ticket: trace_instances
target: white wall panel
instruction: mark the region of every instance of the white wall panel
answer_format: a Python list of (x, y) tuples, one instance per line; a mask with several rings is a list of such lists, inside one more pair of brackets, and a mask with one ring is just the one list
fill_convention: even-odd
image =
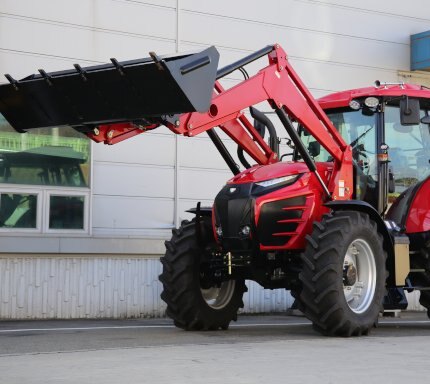
[[(408, 44), (408, 34), (416, 33), (428, 29), (429, 19), (418, 19), (401, 17), (403, 8), (412, 8), (410, 4), (397, 5), (398, 15), (390, 14), (392, 2), (380, 2), (377, 8), (379, 12), (372, 12), (372, 6), (367, 10), (359, 10), (355, 3), (345, 7), (328, 6), (321, 1), (297, 0), (248, 1), (244, 0), (231, 1), (227, 0), (221, 0), (214, 2), (204, 2), (197, 0), (183, 0), (181, 6), (186, 12), (200, 14), (209, 14), (242, 21), (243, 24), (248, 23), (270, 24), (274, 27), (284, 26), (290, 29), (301, 29), (313, 31), (317, 34), (326, 33), (336, 35), (345, 35), (362, 38), (387, 41)], [(259, 37), (253, 34), (252, 36), (242, 35), (244, 39), (251, 40)], [(211, 28), (218, 29), (217, 23), (213, 23)], [(424, 5), (421, 10), (427, 9), (428, 5)], [(420, 8), (414, 3), (413, 7)]]
[(156, 229), (171, 228), (173, 224), (173, 220), (174, 204), (173, 199), (149, 198), (118, 196), (94, 195), (93, 200), (93, 229), (98, 230), (98, 234), (109, 234), (116, 233), (121, 234), (126, 237), (133, 234), (139, 234), (138, 230), (145, 229)]
[[(244, 22), (240, 19), (222, 18), (207, 14), (185, 13), (183, 17), (184, 21), (182, 34), (183, 40), (204, 44), (225, 47), (232, 47), (250, 50), (255, 50), (276, 42), (281, 44), (290, 57), (303, 58), (309, 60), (328, 61), (352, 64), (356, 66), (369, 65), (369, 57), (371, 57), (371, 66), (376, 67), (398, 69), (400, 63), (402, 68), (407, 68), (409, 64), (409, 45), (382, 41), (378, 40), (358, 39), (343, 35), (319, 34), (312, 30), (300, 29), (288, 29), (270, 24)], [(226, 34), (218, 31), (228, 31), (230, 30), (240, 30), (240, 33)], [(197, 30), (204, 32), (196, 34)], [(245, 38), (253, 35), (252, 39)]]
[(159, 260), (131, 257), (112, 257), (96, 256), (89, 258), (82, 257), (58, 258), (40, 258), (22, 257), (0, 258), (0, 319), (87, 318), (105, 318), (158, 317), (164, 315), (165, 307), (159, 298), (162, 288), (157, 278), (161, 270)]
[(31, 0), (22, 0), (18, 1), (14, 0), (2, 0), (0, 4), (0, 12), (6, 14), (15, 16), (17, 15), (32, 18), (38, 18), (44, 20), (49, 20), (66, 23), (72, 23), (78, 25), (90, 25), (94, 21), (96, 1), (84, 1), (64, 0), (60, 1), (44, 0), (33, 1)]
[[(202, 133), (201, 135), (189, 138), (187, 137), (180, 137), (179, 149), (180, 167), (191, 167), (195, 168), (198, 167), (229, 171), (227, 166), (212, 142), (206, 134)], [(226, 139), (224, 143), (231, 154), (235, 156), (237, 145), (231, 140)], [(218, 129), (215, 130), (221, 136), (222, 132)]]
[(42, 24), (54, 24), (75, 29), (90, 28), (108, 31), (142, 35), (149, 37), (160, 37), (174, 40), (176, 27), (175, 21), (176, 8), (152, 5), (147, 2), (112, 0), (100, 0), (94, 1), (81, 0), (77, 1), (69, 0), (54, 1), (50, 0), (44, 0), (35, 2), (31, 0), (22, 0), (18, 1), (8, 0), (2, 0), (0, 11), (5, 17), (23, 17), (31, 26), (31, 22)]
[(210, 169), (188, 168), (181, 168), (179, 174), (179, 192), (181, 197), (186, 197), (192, 199), (203, 199), (208, 200), (213, 199), (223, 186), (225, 185), (226, 181), (232, 177), (231, 171), (223, 171)]
[(94, 21), (94, 26), (104, 29), (138, 34), (139, 35), (145, 35), (149, 37), (160, 37), (173, 40), (176, 38), (176, 9), (151, 5), (143, 2), (102, 0), (98, 4), (96, 17)]
[(327, 6), (336, 7), (341, 9), (348, 8), (359, 11), (371, 13), (381, 13), (385, 15), (388, 15), (406, 19), (411, 18), (415, 18), (422, 22), (430, 21), (430, 17), (422, 11), (428, 6), (428, 0), (414, 0), (413, 6), (405, 6), (405, 2), (401, 1), (392, 1), (388, 3), (387, 1), (361, 0), (360, 2), (352, 2), (349, 0), (295, 0), (304, 3), (313, 3), (326, 4)]
[(173, 171), (172, 167), (166, 166), (139, 165), (133, 164), (111, 163), (97, 162), (94, 164), (93, 181), (93, 190), (96, 195), (106, 195), (169, 198), (173, 198), (174, 194)]
[[(148, 51), (155, 50), (159, 53), (170, 53), (174, 51), (174, 41), (167, 39), (161, 39), (149, 36), (126, 33), (104, 29), (83, 28), (55, 23), (48, 23), (20, 18), (1, 16), (0, 21), (0, 46), (5, 49), (35, 53), (39, 54), (73, 58), (77, 60), (93, 60), (101, 62), (108, 62), (110, 57), (115, 57), (120, 60), (131, 59), (148, 56)], [(17, 30), (22, 31), (13, 38), (10, 38)]]
[(145, 133), (124, 141), (112, 146), (101, 144), (94, 144), (92, 148), (92, 154), (94, 161), (98, 162), (111, 163), (144, 164), (151, 165), (174, 166), (175, 156), (175, 135), (166, 129), (165, 135), (158, 132), (164, 132), (163, 128), (159, 128), (153, 133), (151, 132)]
[[(174, 10), (176, 6), (176, 0), (59, 0), (38, 0), (37, 2), (33, 0), (2, 0), (0, 4), (0, 12), (4, 13), (21, 15), (29, 17), (51, 20), (68, 23), (85, 25), (89, 25), (98, 21), (98, 15), (103, 9), (110, 10), (108, 9), (116, 10), (121, 7), (128, 10), (132, 13), (139, 9), (144, 9), (149, 7), (170, 10)], [(127, 19), (122, 20), (122, 28), (126, 28), (129, 21), (136, 19), (129, 19), (133, 16), (127, 14)], [(140, 19), (139, 23), (143, 22)], [(144, 8), (138, 8), (139, 6)]]

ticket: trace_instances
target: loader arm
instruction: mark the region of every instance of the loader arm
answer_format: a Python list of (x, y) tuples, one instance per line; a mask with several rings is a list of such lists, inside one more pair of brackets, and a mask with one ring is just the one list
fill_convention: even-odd
[[(160, 57), (151, 52), (151, 58), (122, 63), (112, 58), (112, 65), (83, 68), (76, 64), (74, 70), (51, 73), (39, 70), (40, 75), (33, 75), (19, 81), (6, 74), (9, 84), (0, 86), (0, 111), (15, 129), (21, 132), (31, 128), (64, 125), (69, 125), (84, 133), (94, 141), (113, 144), (164, 125), (174, 133), (192, 137), (218, 126), (248, 154), (257, 164), (269, 164), (279, 161), (276, 154), (264, 140), (242, 111), (266, 100), (276, 112), (309, 168), (318, 179), (329, 198), (342, 200), (351, 198), (353, 189), (351, 148), (347, 145), (289, 63), (285, 51), (277, 44), (265, 48), (215, 72), (219, 54), (214, 47), (196, 54)], [(301, 142), (292, 124), (292, 120), (303, 126), (333, 157), (334, 165), (328, 186), (324, 185), (309, 154)], [(228, 89), (224, 89), (217, 80), (264, 55), (268, 56), (269, 64), (255, 75)], [(209, 93), (200, 90), (213, 88)]]
[[(351, 150), (289, 63), (285, 52), (279, 45), (275, 45), (268, 54), (269, 65), (261, 70), (257, 74), (229, 89), (225, 90), (217, 80), (214, 86), (214, 93), (207, 112), (196, 112), (180, 114), (177, 119), (163, 122), (169, 129), (176, 134), (192, 137), (218, 126), (250, 156), (259, 164), (268, 164), (278, 161), (277, 155), (271, 149), (259, 134), (243, 112), (246, 108), (267, 100), (275, 110), (285, 111), (288, 116), (306, 128), (330, 154), (334, 161), (334, 170), (327, 189), (334, 200), (348, 200), (352, 198), (353, 185), (352, 174), (352, 154)], [(100, 125), (95, 135), (92, 131), (87, 134), (90, 138), (98, 142), (113, 144), (121, 140), (154, 128), (150, 126), (138, 128), (131, 123), (124, 134), (124, 124), (114, 125)], [(225, 70), (217, 71), (225, 76)]]

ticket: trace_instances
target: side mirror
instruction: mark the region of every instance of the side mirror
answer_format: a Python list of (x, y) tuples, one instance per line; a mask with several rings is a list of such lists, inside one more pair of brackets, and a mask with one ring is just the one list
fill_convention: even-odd
[(420, 104), (418, 99), (411, 99), (407, 96), (400, 101), (400, 121), (402, 125), (416, 125), (420, 124)]
[(311, 157), (316, 157), (320, 154), (321, 148), (321, 147), (320, 143), (316, 141), (313, 141), (309, 143), (308, 148), (309, 153)]
[(391, 168), (390, 170), (389, 168), (388, 175), (388, 192), (390, 193), (394, 193), (395, 191), (395, 182), (394, 175)]

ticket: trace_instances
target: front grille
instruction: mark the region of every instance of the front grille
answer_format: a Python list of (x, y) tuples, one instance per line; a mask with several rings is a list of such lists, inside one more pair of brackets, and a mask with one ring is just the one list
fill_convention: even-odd
[(303, 196), (293, 198), (275, 201), (263, 204), (260, 214), (257, 226), (257, 230), (260, 242), (263, 246), (280, 246), (284, 245), (290, 240), (292, 236), (296, 235), (296, 229), (302, 221), (302, 216), (305, 209), (306, 197)]
[(223, 248), (232, 251), (242, 251), (252, 249), (252, 242), (250, 238), (245, 238), (240, 235), (241, 228), (246, 225), (251, 226), (252, 218), (252, 207), (253, 201), (250, 195), (252, 184), (248, 184), (232, 185), (228, 184), (221, 190), (215, 199), (215, 222), (222, 227), (223, 235), (220, 239)]
[(251, 184), (244, 184), (240, 185), (227, 185), (220, 191), (215, 199), (215, 207), (216, 221), (217, 225), (221, 225), (224, 233), (224, 237), (237, 237), (239, 233), (241, 226), (246, 225), (250, 225), (251, 221), (251, 209), (252, 201), (250, 197)]

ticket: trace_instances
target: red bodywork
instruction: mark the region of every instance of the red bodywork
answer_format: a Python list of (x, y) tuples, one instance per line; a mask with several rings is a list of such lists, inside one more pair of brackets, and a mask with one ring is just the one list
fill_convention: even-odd
[[(306, 234), (310, 233), (313, 221), (320, 221), (322, 215), (330, 210), (323, 205), (324, 193), (319, 183), (303, 162), (285, 162), (264, 166), (256, 166), (249, 169), (229, 180), (228, 184), (240, 184), (255, 183), (288, 175), (294, 175), (301, 174), (302, 176), (293, 184), (256, 198), (255, 201), (254, 214), (255, 226), (258, 226), (261, 211), (264, 205), (277, 201), (281, 202), (287, 199), (290, 200), (301, 196), (305, 197), (305, 203), (301, 205), (289, 205), (282, 208), (284, 210), (297, 210), (301, 211), (301, 217), (288, 220), (277, 220), (278, 223), (285, 222), (298, 223), (297, 228), (292, 232), (272, 233), (273, 237), (281, 236), (285, 236), (289, 238), (284, 244), (275, 246), (260, 244), (260, 250), (266, 251), (287, 249), (291, 250), (304, 248)], [(325, 183), (327, 183), (333, 170), (333, 163), (317, 163), (318, 171)]]
[(430, 231), (430, 178), (427, 178), (420, 186), (413, 199), (411, 203), (409, 208), (409, 212), (408, 216), (406, 220), (406, 233), (418, 233), (423, 232)]

